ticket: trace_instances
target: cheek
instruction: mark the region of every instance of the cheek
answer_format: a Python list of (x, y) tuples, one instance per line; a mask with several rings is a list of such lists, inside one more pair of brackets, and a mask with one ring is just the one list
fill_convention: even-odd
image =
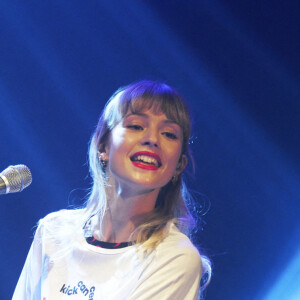
[(166, 153), (166, 156), (168, 160), (168, 164), (170, 168), (170, 169), (175, 170), (177, 168), (181, 153), (181, 147), (177, 145), (176, 145), (172, 147), (167, 148), (170, 150)]
[(116, 149), (120, 147), (124, 143), (125, 139), (125, 130), (121, 128), (116, 127), (112, 132), (111, 134), (110, 141), (110, 149), (116, 148)]
[(114, 167), (119, 166), (125, 162), (128, 155), (132, 149), (134, 144), (134, 140), (133, 139), (130, 135), (126, 134), (126, 129), (121, 127), (116, 127), (111, 133), (109, 149), (108, 151), (109, 153), (109, 158), (111, 166)]

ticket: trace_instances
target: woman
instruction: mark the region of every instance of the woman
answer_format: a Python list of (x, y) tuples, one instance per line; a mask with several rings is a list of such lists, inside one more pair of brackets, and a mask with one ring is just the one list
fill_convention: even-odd
[(89, 299), (198, 299), (201, 274), (207, 273), (210, 278), (210, 264), (206, 258), (202, 257), (186, 235), (192, 220), (185, 203), (188, 193), (184, 186), (181, 175), (187, 164), (189, 155), (188, 142), (190, 135), (190, 118), (186, 107), (182, 99), (174, 89), (164, 84), (150, 81), (141, 81), (120, 89), (111, 97), (104, 110), (90, 143), (89, 158), (90, 168), (93, 184), (89, 198), (84, 208), (75, 210), (64, 210), (50, 214), (40, 221), (35, 237), (14, 294), (13, 299), (56, 299)]

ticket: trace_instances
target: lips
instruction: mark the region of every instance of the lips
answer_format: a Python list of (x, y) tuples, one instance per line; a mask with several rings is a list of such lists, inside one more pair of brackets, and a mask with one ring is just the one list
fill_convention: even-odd
[(141, 152), (137, 152), (130, 157), (131, 160), (134, 166), (144, 169), (151, 170), (157, 170), (162, 165), (160, 157), (156, 154), (151, 152), (145, 151), (139, 151)]

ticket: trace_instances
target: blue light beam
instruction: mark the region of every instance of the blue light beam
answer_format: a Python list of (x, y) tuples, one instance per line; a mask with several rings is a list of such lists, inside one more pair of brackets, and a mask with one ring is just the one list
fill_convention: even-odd
[(271, 290), (263, 300), (276, 300), (280, 299), (289, 300), (299, 300), (300, 298), (300, 249), (295, 256), (291, 261), (278, 280)]

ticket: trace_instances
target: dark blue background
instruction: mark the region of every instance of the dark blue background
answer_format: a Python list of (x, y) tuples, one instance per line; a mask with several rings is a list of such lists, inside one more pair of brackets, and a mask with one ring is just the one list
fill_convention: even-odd
[(211, 208), (204, 217), (204, 229), (198, 233), (198, 240), (213, 262), (213, 278), (206, 295), (207, 300), (242, 300), (263, 299), (278, 281), (292, 259), (300, 250), (299, 125), (300, 108), (299, 99), (299, 1), (217, 1), (213, 0), (195, 1), (114, 1), (31, 1), (5, 0), (0, 2), (0, 170), (5, 169), (8, 165), (22, 163), (29, 166), (33, 175), (33, 184), (22, 193), (1, 196), (0, 226), (1, 242), (1, 272), (0, 289), (1, 299), (10, 299), (29, 249), (35, 223), (49, 212), (79, 203), (90, 183), (88, 175), (87, 154), (88, 141), (96, 125), (99, 114), (107, 100), (118, 87), (140, 79), (155, 79), (164, 81), (177, 88), (186, 98), (193, 117), (193, 141), (192, 146), (197, 166), (195, 179), (190, 182), (191, 187), (204, 195), (198, 200)]

